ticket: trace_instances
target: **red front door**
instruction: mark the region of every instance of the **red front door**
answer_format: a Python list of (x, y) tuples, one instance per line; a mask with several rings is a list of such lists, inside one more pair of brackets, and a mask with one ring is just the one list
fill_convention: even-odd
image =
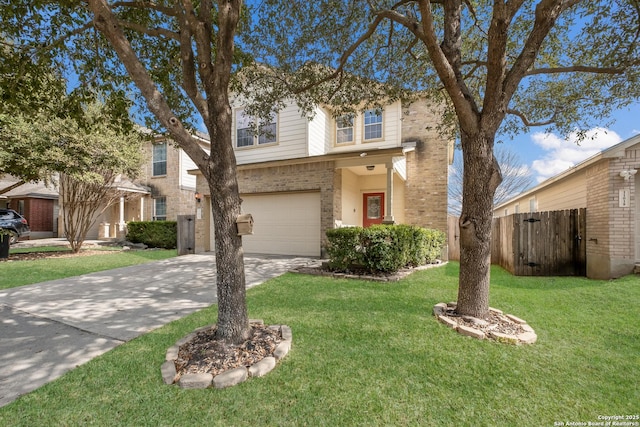
[(384, 217), (384, 193), (365, 193), (363, 196), (363, 227), (368, 227), (374, 224), (381, 224)]

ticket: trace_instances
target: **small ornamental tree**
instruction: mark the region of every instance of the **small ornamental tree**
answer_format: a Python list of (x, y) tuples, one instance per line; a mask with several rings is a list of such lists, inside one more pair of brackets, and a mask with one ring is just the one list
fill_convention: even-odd
[(127, 193), (117, 190), (114, 184), (117, 178), (123, 175), (134, 179), (142, 163), (141, 149), (143, 140), (141, 135), (134, 131), (124, 132), (120, 129), (114, 129), (105, 118), (104, 106), (94, 103), (87, 107), (81, 122), (69, 119), (65, 120), (66, 125), (60, 134), (47, 136), (56, 144), (63, 147), (66, 155), (70, 157), (69, 162), (80, 161), (66, 173), (59, 173), (59, 184), (63, 223), (65, 236), (74, 252), (79, 252), (88, 232), (95, 223), (97, 217), (106, 209), (122, 197), (126, 197)]

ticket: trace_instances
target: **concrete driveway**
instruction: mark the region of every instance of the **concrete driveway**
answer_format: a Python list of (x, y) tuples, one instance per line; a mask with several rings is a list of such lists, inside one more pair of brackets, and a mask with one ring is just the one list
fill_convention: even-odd
[[(188, 255), (161, 261), (46, 282), (0, 291), (0, 381), (0, 406), (5, 405), (76, 367), (122, 343), (216, 302), (215, 273), (215, 257), (211, 255)], [(312, 258), (256, 256), (245, 255), (245, 269), (247, 289), (297, 267), (318, 262)]]

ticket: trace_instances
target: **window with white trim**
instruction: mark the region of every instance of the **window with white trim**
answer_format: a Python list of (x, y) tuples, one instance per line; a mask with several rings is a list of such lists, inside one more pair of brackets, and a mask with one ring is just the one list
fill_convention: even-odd
[(382, 138), (382, 110), (371, 109), (364, 112), (364, 141), (369, 140), (378, 139)]
[(336, 143), (339, 144), (352, 143), (354, 140), (354, 114), (346, 114), (336, 118)]
[(160, 143), (156, 143), (152, 145), (152, 176), (162, 176), (166, 175), (167, 171), (167, 142), (162, 142)]
[[(261, 120), (256, 120), (251, 117), (244, 114), (244, 110), (238, 110), (236, 114), (236, 147), (241, 148), (269, 144), (277, 142), (277, 114), (273, 113), (269, 121)], [(255, 128), (256, 122), (258, 125), (258, 132)]]
[(154, 210), (153, 221), (166, 221), (167, 217), (166, 211), (167, 213), (166, 197), (158, 197), (154, 199)]

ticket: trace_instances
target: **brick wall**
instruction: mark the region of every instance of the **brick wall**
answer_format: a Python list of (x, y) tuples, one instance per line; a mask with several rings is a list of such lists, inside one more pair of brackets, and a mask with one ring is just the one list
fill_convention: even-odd
[(144, 220), (150, 220), (153, 218), (154, 204), (153, 198), (160, 197), (166, 197), (167, 213), (167, 220), (176, 220), (178, 215), (189, 214), (193, 214), (196, 208), (195, 193), (194, 189), (180, 188), (180, 152), (176, 145), (169, 141), (167, 144), (167, 173), (163, 176), (152, 176), (152, 143), (146, 144), (144, 148), (144, 155), (147, 160), (144, 164), (140, 175), (138, 181), (151, 188), (152, 192), (151, 198), (145, 202)]
[(258, 168), (254, 167), (245, 168), (238, 167), (238, 181), (240, 192), (244, 194), (274, 192), (309, 191), (320, 191), (321, 205), (321, 235), (324, 236), (327, 229), (333, 228), (335, 220), (341, 216), (341, 172), (334, 169), (334, 162), (330, 161)]
[(435, 106), (424, 101), (418, 101), (403, 109), (409, 113), (403, 116), (402, 129), (402, 142), (408, 142), (413, 141), (417, 142), (415, 151), (407, 153), (407, 178), (405, 194), (405, 221), (409, 224), (436, 229), (447, 232), (447, 205), (448, 163), (450, 143), (447, 139), (438, 134), (434, 127), (440, 120), (438, 115), (439, 111)]
[[(633, 270), (637, 257), (636, 250), (636, 215), (638, 211), (635, 190), (635, 176), (627, 181), (620, 176), (620, 172), (624, 170), (637, 169), (640, 165), (640, 148), (635, 149), (627, 149), (623, 158), (612, 160), (610, 166), (611, 193), (609, 198), (610, 212), (609, 224), (610, 228), (610, 237), (611, 277), (617, 277), (628, 274)], [(622, 207), (620, 197), (622, 189), (628, 191), (628, 207)]]
[(587, 276), (593, 278), (608, 278), (610, 267), (609, 262), (611, 242), (609, 233), (610, 215), (610, 204), (609, 197), (611, 193), (610, 182), (609, 161), (602, 161), (590, 167), (586, 171), (587, 189), (587, 229), (586, 235), (587, 259)]

